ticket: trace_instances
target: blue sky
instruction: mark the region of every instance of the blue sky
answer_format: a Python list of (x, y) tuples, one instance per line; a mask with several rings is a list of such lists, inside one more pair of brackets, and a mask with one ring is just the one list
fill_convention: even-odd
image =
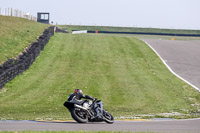
[(49, 12), (51, 21), (58, 24), (88, 25), (118, 26), (133, 27), (144, 27), (161, 28), (184, 29), (200, 29), (200, 0), (0, 0), (0, 8), (10, 8), (19, 9), (25, 12), (28, 12), (36, 17), (37, 12)]

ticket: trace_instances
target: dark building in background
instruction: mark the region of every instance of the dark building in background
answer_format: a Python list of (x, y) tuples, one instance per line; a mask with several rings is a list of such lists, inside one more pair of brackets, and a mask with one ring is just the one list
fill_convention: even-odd
[(37, 22), (39, 22), (49, 24), (49, 17), (50, 19), (49, 13), (44, 12), (40, 12), (38, 13), (37, 14)]

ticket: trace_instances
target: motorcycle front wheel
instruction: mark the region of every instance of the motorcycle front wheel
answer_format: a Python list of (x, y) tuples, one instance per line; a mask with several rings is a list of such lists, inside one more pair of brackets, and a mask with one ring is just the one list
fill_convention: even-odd
[(87, 123), (88, 121), (88, 117), (86, 112), (80, 109), (75, 108), (71, 110), (71, 115), (73, 119), (79, 123)]
[(103, 115), (106, 123), (113, 124), (114, 122), (114, 117), (108, 112), (104, 110), (103, 111)]

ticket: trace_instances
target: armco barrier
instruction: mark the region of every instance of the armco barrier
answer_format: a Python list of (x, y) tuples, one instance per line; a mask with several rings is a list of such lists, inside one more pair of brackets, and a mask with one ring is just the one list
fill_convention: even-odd
[(61, 33), (68, 33), (68, 31), (61, 29), (60, 30), (57, 26), (56, 28), (56, 32)]
[(9, 81), (16, 77), (16, 76), (20, 74), (29, 68), (35, 60), (36, 58), (44, 48), (45, 46), (49, 41), (50, 37), (54, 35), (54, 27), (50, 27), (44, 31), (42, 35), (38, 38), (36, 42), (31, 43), (27, 49), (23, 51), (24, 52), (15, 59), (10, 59), (5, 62), (4, 63), (0, 65), (0, 89)]
[[(106, 31), (98, 31), (98, 32), (98, 33), (113, 34), (133, 34), (148, 35), (154, 35), (169, 36), (181, 36), (196, 37), (200, 37), (200, 34), (181, 34), (167, 33), (155, 33), (141, 32), (120, 32)], [(96, 33), (97, 31), (88, 31), (87, 33)]]

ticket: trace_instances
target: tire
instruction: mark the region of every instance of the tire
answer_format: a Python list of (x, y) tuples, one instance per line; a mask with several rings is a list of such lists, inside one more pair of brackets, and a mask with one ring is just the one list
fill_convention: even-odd
[(71, 115), (73, 119), (79, 123), (87, 123), (88, 121), (88, 117), (85, 113), (85, 115), (81, 113), (83, 112), (85, 112), (79, 109), (74, 108), (74, 109), (71, 110)]
[(108, 112), (104, 110), (103, 109), (103, 114), (105, 122), (109, 124), (113, 124), (114, 122), (114, 117)]

